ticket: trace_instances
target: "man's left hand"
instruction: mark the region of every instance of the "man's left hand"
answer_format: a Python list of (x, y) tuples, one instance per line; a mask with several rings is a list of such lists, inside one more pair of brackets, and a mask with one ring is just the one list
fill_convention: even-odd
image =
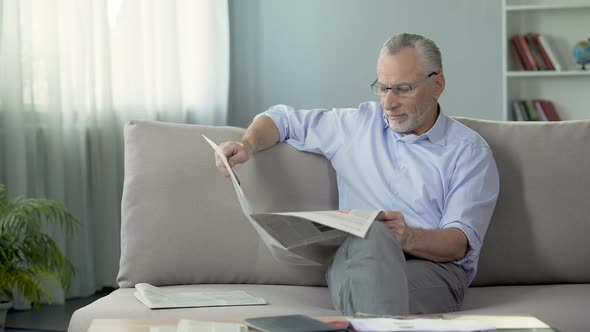
[(399, 211), (382, 211), (377, 215), (376, 220), (381, 222), (385, 224), (390, 230), (398, 239), (400, 243), (402, 250), (406, 250), (409, 243), (412, 237), (413, 229), (406, 224), (405, 218), (403, 214)]
[(460, 259), (464, 257), (469, 247), (467, 238), (465, 234), (462, 230), (453, 227), (441, 229), (429, 229), (413, 228), (408, 226), (402, 213), (398, 211), (382, 211), (377, 215), (376, 220), (385, 224), (388, 228), (400, 242), (401, 250), (416, 257), (437, 262), (446, 262)]

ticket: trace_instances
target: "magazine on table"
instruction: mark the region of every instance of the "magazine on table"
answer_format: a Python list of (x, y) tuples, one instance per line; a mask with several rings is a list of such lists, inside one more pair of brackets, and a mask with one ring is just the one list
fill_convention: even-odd
[(363, 238), (380, 211), (376, 210), (340, 210), (271, 213), (254, 213), (246, 197), (236, 176), (219, 146), (204, 135), (203, 136), (223, 162), (230, 175), (231, 180), (243, 213), (252, 225), (275, 259), (281, 262), (299, 265), (321, 265), (329, 263), (338, 247), (350, 234)]

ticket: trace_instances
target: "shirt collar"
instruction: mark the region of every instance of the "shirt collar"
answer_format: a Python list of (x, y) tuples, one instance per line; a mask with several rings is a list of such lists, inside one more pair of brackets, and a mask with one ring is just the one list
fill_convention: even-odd
[(442, 146), (446, 145), (446, 133), (448, 117), (440, 110), (440, 105), (437, 105), (437, 109), (439, 113), (438, 117), (435, 123), (431, 129), (427, 133), (423, 134), (426, 135), (432, 143)]
[[(447, 116), (442, 112), (440, 108), (440, 104), (437, 104), (437, 112), (439, 113), (436, 121), (432, 128), (427, 132), (423, 134), (418, 136), (414, 134), (406, 135), (400, 134), (402, 133), (392, 131), (396, 140), (400, 140), (411, 144), (423, 140), (427, 138), (433, 143), (437, 145), (444, 146), (446, 143), (446, 137), (445, 137), (447, 121)], [(389, 126), (387, 118), (384, 112), (383, 114), (384, 128), (389, 130)]]

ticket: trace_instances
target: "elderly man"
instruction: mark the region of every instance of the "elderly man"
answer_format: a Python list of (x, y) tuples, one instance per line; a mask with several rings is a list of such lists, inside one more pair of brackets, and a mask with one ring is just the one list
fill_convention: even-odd
[[(350, 315), (359, 312), (378, 314), (428, 313), (454, 311), (460, 308), (465, 290), (474, 278), (481, 247), (499, 192), (498, 172), (489, 146), (478, 134), (445, 115), (437, 101), (446, 87), (440, 51), (433, 41), (420, 35), (400, 34), (392, 37), (382, 46), (377, 65), (377, 78), (370, 86), (381, 102), (364, 102), (357, 109), (311, 110), (296, 111), (285, 105), (276, 105), (255, 118), (240, 142), (224, 142), (221, 148), (232, 166), (247, 161), (252, 154), (284, 141), (299, 150), (321, 154), (328, 158), (336, 171), (340, 209), (377, 209), (382, 211), (364, 239), (351, 236), (341, 245), (327, 273), (327, 280), (334, 306), (343, 314)], [(227, 176), (227, 171), (218, 158), (216, 167)]]

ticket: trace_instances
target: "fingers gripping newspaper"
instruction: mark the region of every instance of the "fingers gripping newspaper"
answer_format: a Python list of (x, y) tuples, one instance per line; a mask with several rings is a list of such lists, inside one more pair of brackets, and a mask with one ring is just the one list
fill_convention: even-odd
[(343, 210), (273, 213), (254, 213), (246, 197), (236, 176), (219, 146), (205, 136), (202, 135), (222, 161), (228, 171), (242, 210), (245, 216), (250, 222), (275, 259), (278, 261), (290, 264), (318, 266), (329, 263), (340, 244), (344, 241), (349, 234), (364, 238), (369, 228), (380, 211), (370, 210)]

